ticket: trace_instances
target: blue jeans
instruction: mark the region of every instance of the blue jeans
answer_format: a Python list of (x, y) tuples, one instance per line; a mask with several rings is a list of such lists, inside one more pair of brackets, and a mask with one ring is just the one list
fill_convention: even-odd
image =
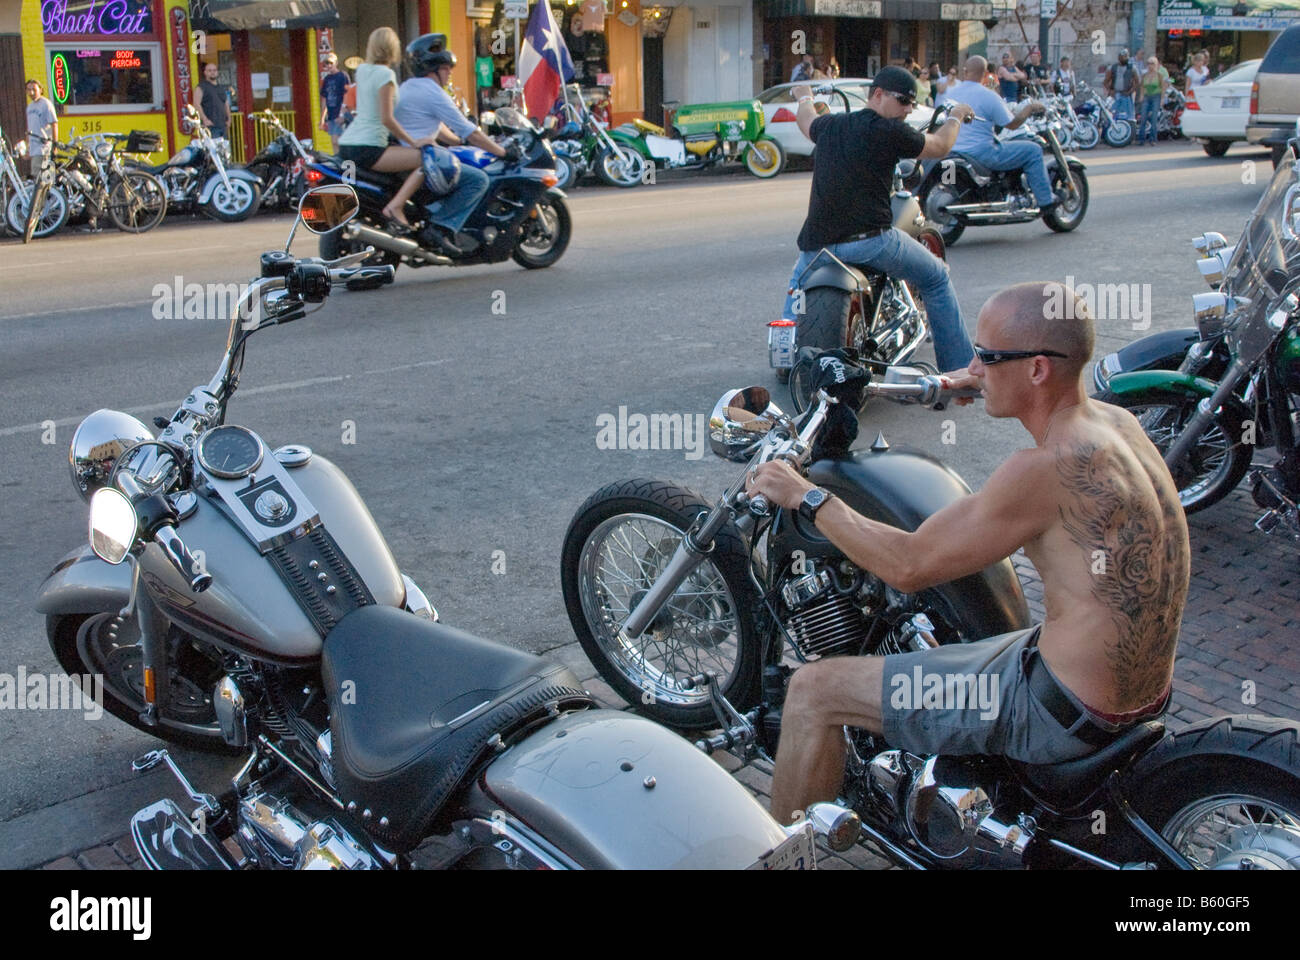
[(1149, 135), (1150, 143), (1158, 143), (1158, 121), (1161, 110), (1161, 98), (1158, 94), (1145, 96), (1142, 102), (1142, 108), (1141, 121), (1139, 125), (1139, 140), (1145, 140)]
[(1113, 115), (1117, 118), (1123, 117), (1130, 120), (1134, 120), (1134, 102), (1132, 96), (1124, 94), (1117, 94), (1114, 96)]
[(433, 222), (453, 232), (461, 230), (466, 220), (487, 192), (489, 185), (489, 177), (484, 171), (467, 163), (462, 163), (458, 182), (453, 192), (426, 206)]
[(1026, 140), (1022, 141), (1011, 140), (1005, 142), (995, 141), (990, 145), (967, 149), (963, 152), (993, 170), (1003, 171), (1012, 170), (1024, 170), (1036, 201), (1040, 206), (1055, 199), (1051, 184), (1046, 169), (1043, 149), (1035, 143)]
[[(904, 280), (924, 301), (928, 322), (933, 335), (937, 366), (944, 372), (960, 369), (968, 365), (973, 356), (973, 347), (965, 329), (946, 263), (934, 256), (924, 245), (898, 229), (891, 229), (877, 237), (829, 245), (825, 248), (848, 264), (871, 267), (892, 277)], [(786, 319), (800, 320), (794, 311), (794, 290), (801, 276), (820, 251), (801, 251), (793, 271), (782, 315)]]

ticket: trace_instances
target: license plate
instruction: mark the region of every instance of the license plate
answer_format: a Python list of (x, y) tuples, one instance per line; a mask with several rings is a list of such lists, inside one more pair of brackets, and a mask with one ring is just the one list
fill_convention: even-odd
[(805, 823), (800, 830), (746, 869), (753, 870), (807, 870), (816, 869), (814, 834), (811, 824)]
[(794, 366), (794, 350), (796, 327), (792, 326), (771, 326), (769, 330), (769, 363), (772, 368), (788, 368)]
[(1235, 97), (1226, 97), (1221, 100), (1221, 109), (1229, 110), (1230, 109), (1239, 109), (1242, 101), (1242, 97), (1239, 96)]

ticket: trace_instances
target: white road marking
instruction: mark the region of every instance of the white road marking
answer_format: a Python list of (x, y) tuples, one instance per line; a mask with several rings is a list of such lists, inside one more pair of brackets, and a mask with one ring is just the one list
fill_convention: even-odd
[[(340, 375), (328, 376), (241, 389), (238, 395), (245, 396), (283, 392), (307, 387), (339, 382), (362, 377), (381, 375), (385, 376), (409, 370), (435, 366), (451, 362), (451, 357), (392, 366), (378, 369)], [(158, 411), (176, 411), (180, 401), (170, 402), (161, 402), (128, 408), (121, 411), (133, 416)], [(40, 431), (47, 427), (47, 422), (0, 428), (0, 437)], [(78, 424), (85, 416), (81, 415), (54, 420), (55, 428)]]

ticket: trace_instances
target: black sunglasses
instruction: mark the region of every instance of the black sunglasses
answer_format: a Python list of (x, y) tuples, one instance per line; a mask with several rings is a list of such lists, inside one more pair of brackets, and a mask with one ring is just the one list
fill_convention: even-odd
[(881, 90), (886, 94), (895, 99), (901, 104), (905, 106), (915, 106), (916, 102), (915, 98), (905, 94), (887, 90)]
[(1053, 357), (1069, 359), (1068, 355), (1056, 351), (1046, 350), (1031, 350), (1027, 351), (1013, 350), (996, 350), (975, 346), (973, 349), (975, 354), (983, 365), (988, 366), (1007, 361), (1039, 356)]

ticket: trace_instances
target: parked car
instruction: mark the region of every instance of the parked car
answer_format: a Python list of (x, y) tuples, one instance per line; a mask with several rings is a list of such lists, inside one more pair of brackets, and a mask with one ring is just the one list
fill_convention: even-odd
[[(791, 90), (802, 83), (784, 83), (765, 89), (756, 98), (762, 106), (765, 118), (765, 132), (780, 143), (788, 156), (810, 156), (813, 151), (813, 144), (798, 128), (796, 121), (797, 105)], [(841, 78), (836, 80), (808, 81), (802, 82), (817, 87), (829, 84), (837, 91), (843, 92), (853, 110), (865, 108), (870, 92), (870, 80), (859, 78)], [(918, 105), (907, 118), (909, 124), (919, 129), (927, 125), (933, 112), (929, 106)], [(815, 94), (814, 101), (826, 103), (833, 113), (845, 112), (844, 99), (835, 94)]]
[(1185, 137), (1199, 139), (1208, 156), (1219, 157), (1225, 154), (1232, 142), (1246, 140), (1246, 129), (1249, 116), (1252, 85), (1262, 60), (1254, 59), (1236, 65), (1211, 82), (1189, 90), (1181, 117), (1180, 128)]
[(1273, 166), (1277, 166), (1293, 133), (1300, 110), (1300, 24), (1287, 29), (1274, 40), (1264, 57), (1252, 86), (1247, 134), (1248, 142), (1270, 147), (1272, 154)]

